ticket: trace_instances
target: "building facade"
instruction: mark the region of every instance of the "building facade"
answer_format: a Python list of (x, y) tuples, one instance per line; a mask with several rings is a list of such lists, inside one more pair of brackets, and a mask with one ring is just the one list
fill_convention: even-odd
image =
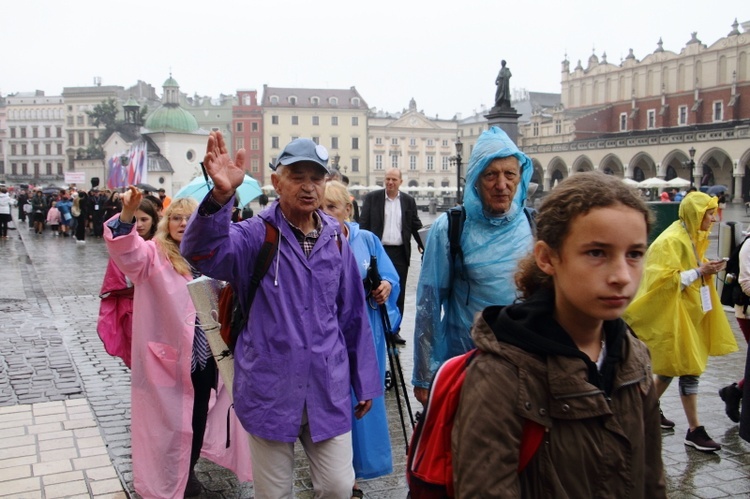
[(368, 106), (354, 86), (349, 89), (316, 89), (271, 87), (264, 85), (262, 100), (263, 114), (263, 146), (264, 160), (261, 164), (261, 169), (274, 162), (287, 143), (297, 138), (309, 138), (327, 148), (331, 158), (329, 164), (340, 169), (341, 172), (349, 177), (352, 184), (364, 185), (368, 180)]
[(750, 52), (750, 24), (745, 23), (741, 31), (736, 20), (729, 34), (709, 45), (703, 44), (694, 33), (679, 53), (665, 50), (660, 39), (654, 52), (639, 60), (631, 51), (619, 66), (609, 63), (604, 53), (601, 58), (591, 54), (585, 70), (580, 61), (571, 72), (568, 59), (562, 62), (561, 104), (533, 113), (528, 123), (521, 125), (522, 137), (519, 144), (535, 163), (535, 178), (542, 180), (542, 187), (548, 189), (560, 180), (576, 172), (597, 170), (640, 181), (652, 177), (668, 179), (680, 177), (693, 182), (696, 186), (722, 184), (728, 186), (734, 201), (747, 200), (750, 187), (750, 76), (747, 56)]
[(231, 149), (234, 155), (240, 149), (244, 148), (246, 152), (246, 161), (245, 170), (262, 185), (270, 182), (268, 168), (261, 168), (264, 163), (263, 134), (263, 111), (258, 102), (256, 90), (237, 90), (237, 102), (233, 108), (232, 115), (233, 142)]
[(46, 96), (43, 91), (14, 94), (6, 98), (6, 115), (7, 131), (3, 146), (7, 159), (5, 165), (5, 181), (11, 184), (58, 185), (63, 182), (66, 159), (65, 150), (66, 136), (64, 131), (65, 119), (65, 108), (62, 96)]

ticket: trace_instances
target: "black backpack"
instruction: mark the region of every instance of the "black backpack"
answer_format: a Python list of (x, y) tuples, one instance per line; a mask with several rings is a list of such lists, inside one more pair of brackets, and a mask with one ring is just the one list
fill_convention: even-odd
[(748, 236), (734, 248), (726, 265), (724, 282), (720, 299), (721, 303), (726, 306), (733, 306), (738, 305), (743, 306), (743, 311), (746, 313), (748, 305), (750, 305), (750, 296), (744, 293), (739, 285), (740, 263), (740, 251), (748, 238)]

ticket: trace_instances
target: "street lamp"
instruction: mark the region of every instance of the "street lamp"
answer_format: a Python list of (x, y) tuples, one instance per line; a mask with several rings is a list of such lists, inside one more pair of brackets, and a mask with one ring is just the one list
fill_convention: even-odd
[(690, 168), (690, 187), (693, 188), (694, 186), (694, 169), (695, 165), (694, 158), (696, 152), (695, 148), (691, 146), (691, 147), (688, 151), (690, 158), (689, 166)]
[(456, 154), (456, 161), (457, 189), (456, 193), (457, 197), (456, 200), (459, 205), (462, 203), (461, 182), (461, 168), (462, 162), (463, 144), (459, 136), (455, 142)]

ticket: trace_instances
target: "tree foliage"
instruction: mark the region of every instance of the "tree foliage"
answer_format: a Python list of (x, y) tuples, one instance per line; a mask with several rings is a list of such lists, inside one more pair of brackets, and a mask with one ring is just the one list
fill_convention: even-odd
[[(118, 119), (119, 113), (117, 101), (112, 97), (96, 105), (92, 111), (86, 111), (86, 114), (91, 118), (92, 124), (98, 128), (103, 128), (95, 144), (90, 145), (85, 151), (79, 150), (77, 155), (82, 159), (100, 159), (104, 158), (104, 152), (102, 146), (114, 132), (121, 132), (131, 125), (127, 123), (122, 119)], [(145, 105), (139, 109), (136, 126), (142, 124), (148, 111), (148, 107)]]

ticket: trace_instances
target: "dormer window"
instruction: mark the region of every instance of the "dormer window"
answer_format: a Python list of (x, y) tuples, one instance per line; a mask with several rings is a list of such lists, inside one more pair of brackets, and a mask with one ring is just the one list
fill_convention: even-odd
[(297, 104), (297, 97), (295, 96), (290, 96), (288, 99), (289, 104), (294, 106), (295, 105)]
[(279, 97), (275, 95), (274, 95), (270, 97), (270, 101), (272, 105), (278, 105), (279, 101)]
[(319, 97), (315, 96), (313, 97), (311, 97), (311, 104), (315, 106), (318, 106), (319, 104)]
[(338, 99), (335, 97), (329, 97), (329, 104), (333, 106), (337, 106), (338, 104)]
[(359, 107), (360, 103), (360, 99), (357, 97), (355, 97), (351, 99), (351, 103), (353, 107)]

